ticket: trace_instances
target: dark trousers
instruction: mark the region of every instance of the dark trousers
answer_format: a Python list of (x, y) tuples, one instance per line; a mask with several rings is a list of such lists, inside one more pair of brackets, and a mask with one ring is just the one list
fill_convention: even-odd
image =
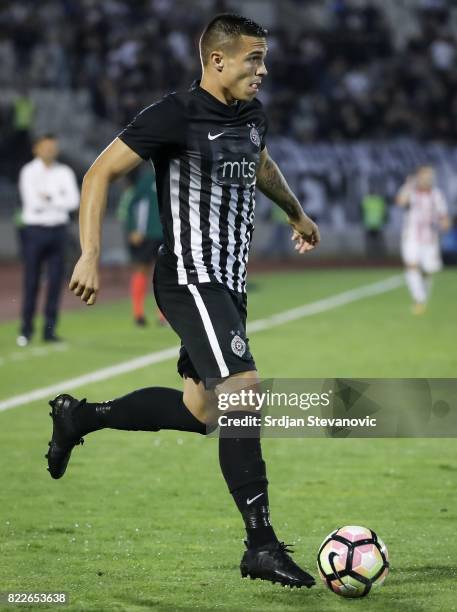
[(22, 323), (21, 334), (30, 337), (33, 333), (33, 319), (35, 314), (37, 298), (43, 266), (46, 264), (48, 281), (47, 288), (47, 295), (45, 307), (45, 323), (43, 334), (45, 338), (53, 335), (57, 320), (59, 304), (64, 273), (64, 259), (66, 226), (62, 225), (51, 227), (29, 225), (21, 229), (21, 243), (24, 266), (23, 287)]
[(383, 229), (365, 229), (365, 245), (366, 255), (368, 259), (381, 259), (385, 257), (386, 253), (386, 249), (384, 240)]

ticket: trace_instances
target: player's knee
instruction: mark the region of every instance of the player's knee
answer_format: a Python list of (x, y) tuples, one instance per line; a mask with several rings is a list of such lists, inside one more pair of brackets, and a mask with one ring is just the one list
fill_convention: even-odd
[(183, 399), (184, 403), (189, 410), (198, 418), (201, 420), (200, 416), (204, 414), (205, 410), (205, 403), (202, 399), (197, 396), (193, 394), (187, 393), (184, 390)]
[(253, 370), (235, 374), (229, 377), (219, 384), (216, 388), (218, 410), (231, 411), (239, 411), (258, 412), (259, 408), (258, 394), (260, 382), (257, 370)]
[(216, 397), (214, 392), (205, 389), (203, 383), (196, 383), (191, 379), (186, 379), (184, 387), (183, 400), (186, 407), (197, 419), (204, 423), (210, 423), (214, 420), (214, 416), (216, 411), (215, 402)]

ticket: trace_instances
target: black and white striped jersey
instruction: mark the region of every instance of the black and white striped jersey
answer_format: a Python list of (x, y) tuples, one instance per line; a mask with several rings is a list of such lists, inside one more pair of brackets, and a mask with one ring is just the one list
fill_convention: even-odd
[(144, 159), (152, 161), (155, 168), (160, 214), (164, 232), (164, 242), (168, 251), (173, 254), (179, 284), (218, 282), (237, 292), (244, 292), (246, 285), (246, 267), (254, 223), (256, 171), (261, 151), (264, 147), (267, 123), (261, 103), (257, 100), (226, 105), (218, 100), (195, 82), (189, 91), (169, 94), (160, 101), (144, 109), (118, 137)]

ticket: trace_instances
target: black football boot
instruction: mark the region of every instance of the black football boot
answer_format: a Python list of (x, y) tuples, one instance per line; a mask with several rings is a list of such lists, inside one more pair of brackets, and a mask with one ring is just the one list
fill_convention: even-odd
[(49, 448), (48, 452), (45, 456), (48, 461), (48, 470), (53, 479), (57, 479), (61, 478), (65, 472), (74, 446), (85, 443), (82, 437), (83, 434), (77, 418), (75, 418), (75, 411), (85, 400), (78, 400), (67, 394), (62, 394), (48, 402), (52, 409), (50, 415), (53, 421), (53, 431), (51, 440), (48, 444)]
[(280, 541), (266, 546), (255, 548), (247, 548), (243, 556), (240, 567), (242, 577), (248, 576), (252, 579), (258, 578), (276, 583), (277, 582), (285, 586), (301, 588), (303, 586), (309, 588), (316, 584), (313, 577), (300, 568), (292, 559), (288, 553), (293, 553), (289, 546)]

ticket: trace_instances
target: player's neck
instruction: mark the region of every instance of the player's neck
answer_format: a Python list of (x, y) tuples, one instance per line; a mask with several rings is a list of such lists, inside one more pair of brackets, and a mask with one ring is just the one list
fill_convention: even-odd
[(229, 92), (213, 81), (208, 77), (204, 74), (201, 79), (200, 83), (200, 87), (209, 93), (218, 100), (224, 104), (229, 106), (237, 102), (229, 93)]

